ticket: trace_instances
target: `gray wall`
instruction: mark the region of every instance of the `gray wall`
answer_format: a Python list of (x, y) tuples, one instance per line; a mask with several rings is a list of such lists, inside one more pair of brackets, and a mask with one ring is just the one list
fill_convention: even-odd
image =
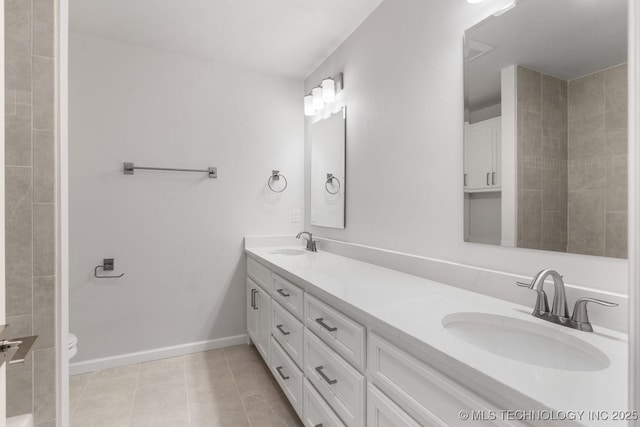
[(517, 201), (517, 247), (558, 251), (566, 251), (567, 247), (567, 82), (520, 66), (517, 70)]
[(569, 134), (568, 157), (568, 248), (570, 252), (623, 258), (627, 256), (627, 64), (616, 67), (569, 82), (568, 125)]
[[(463, 186), (463, 32), (496, 11), (499, 2), (486, 2), (472, 5), (464, 1), (412, 0), (384, 1), (304, 82), (307, 92), (326, 76), (343, 72), (345, 81), (343, 98), (348, 107), (347, 150), (346, 229), (340, 230), (311, 226), (307, 209), (306, 225), (312, 232), (324, 237), (510, 272), (532, 275), (543, 266), (553, 266), (563, 273), (568, 283), (623, 293), (627, 292), (627, 262), (619, 259), (585, 257), (581, 255), (463, 243), (464, 202), (461, 190)], [(310, 139), (308, 131), (311, 120), (307, 120), (306, 137), (306, 171), (310, 166)], [(305, 205), (311, 206), (308, 196)]]
[(31, 357), (23, 364), (7, 366), (7, 416), (25, 413), (34, 413), (37, 426), (55, 426), (55, 294), (56, 290), (55, 263), (55, 182), (54, 173), (55, 161), (54, 68), (54, 0), (5, 0), (5, 81), (6, 97), (5, 140), (6, 288), (6, 313), (12, 336), (22, 336), (36, 334), (40, 336)]
[[(292, 208), (303, 209), (303, 122), (301, 81), (226, 64), (84, 35), (71, 32), (69, 69), (70, 171), (70, 331), (78, 336), (78, 354), (72, 361), (72, 373), (101, 367), (90, 364), (97, 359), (108, 358), (104, 367), (128, 362), (119, 356), (145, 351), (148, 358), (158, 357), (157, 350), (184, 344), (183, 351), (192, 351), (192, 343), (225, 339), (247, 333), (244, 306), (246, 279), (242, 247), (244, 235), (295, 234), (303, 225), (292, 223)], [(123, 161), (150, 166), (195, 168), (218, 167), (218, 179), (209, 179), (202, 174), (136, 171), (134, 176), (122, 174)], [(94, 267), (110, 256), (115, 258), (116, 273), (126, 273), (121, 279), (98, 280), (93, 277)], [(268, 190), (267, 180), (275, 168), (288, 178), (288, 189), (279, 195)]]

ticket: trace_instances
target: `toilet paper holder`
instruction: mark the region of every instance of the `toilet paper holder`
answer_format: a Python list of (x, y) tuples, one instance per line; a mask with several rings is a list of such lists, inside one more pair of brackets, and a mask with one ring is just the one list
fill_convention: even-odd
[(101, 265), (96, 266), (94, 270), (94, 277), (98, 279), (104, 279), (119, 278), (124, 276), (124, 273), (123, 273), (119, 275), (114, 275), (110, 276), (98, 275), (98, 269), (102, 269), (104, 271), (113, 271), (114, 269), (114, 260), (113, 258), (109, 258), (107, 259), (103, 259), (103, 264)]

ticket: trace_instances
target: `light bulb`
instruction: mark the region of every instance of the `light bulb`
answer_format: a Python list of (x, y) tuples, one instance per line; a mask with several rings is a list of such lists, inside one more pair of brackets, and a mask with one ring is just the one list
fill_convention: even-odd
[(335, 81), (331, 78), (327, 78), (322, 81), (321, 85), (322, 89), (322, 98), (325, 103), (331, 103), (335, 101), (336, 96), (335, 85)]
[(315, 110), (313, 102), (313, 97), (310, 93), (304, 97), (304, 112), (305, 116), (311, 116), (315, 115)]
[(321, 87), (317, 87), (312, 89), (313, 102), (313, 106), (316, 110), (320, 110), (324, 107), (324, 103), (322, 95), (322, 89)]

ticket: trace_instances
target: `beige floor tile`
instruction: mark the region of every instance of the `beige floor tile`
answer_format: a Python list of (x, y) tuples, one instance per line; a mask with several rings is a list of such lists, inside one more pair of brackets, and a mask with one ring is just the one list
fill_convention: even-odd
[(139, 387), (177, 381), (185, 379), (185, 365), (184, 356), (176, 357), (143, 363), (141, 367), (138, 386)]
[(144, 387), (138, 387), (135, 397), (131, 419), (131, 427), (162, 426), (180, 427), (185, 425), (188, 427), (187, 391), (185, 380), (183, 380), (166, 383), (162, 383)]
[(250, 351), (255, 351), (255, 346), (246, 344), (242, 344), (240, 345), (239, 345), (227, 347), (223, 349), (224, 353), (228, 356), (232, 356), (236, 354), (245, 352)]
[(90, 373), (89, 373), (70, 376), (69, 385), (69, 408), (70, 414), (73, 414), (80, 400), (85, 389), (89, 379), (91, 375)]

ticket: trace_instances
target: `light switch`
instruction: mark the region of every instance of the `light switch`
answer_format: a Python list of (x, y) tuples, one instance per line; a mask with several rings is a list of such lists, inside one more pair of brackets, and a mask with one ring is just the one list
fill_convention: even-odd
[(300, 210), (298, 209), (293, 209), (292, 212), (292, 223), (299, 223), (300, 221)]

